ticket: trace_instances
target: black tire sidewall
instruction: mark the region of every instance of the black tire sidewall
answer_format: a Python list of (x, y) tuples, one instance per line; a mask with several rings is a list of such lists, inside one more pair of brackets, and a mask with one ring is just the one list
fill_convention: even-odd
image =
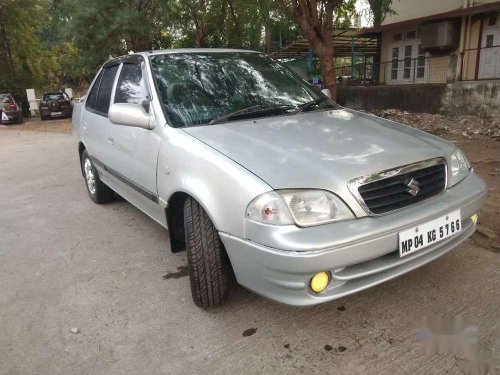
[(223, 304), (227, 298), (231, 269), (230, 263), (217, 230), (206, 212), (200, 204), (191, 198), (187, 198), (184, 207), (185, 238), (189, 269), (192, 295), (194, 303), (199, 307), (205, 309), (218, 306)]

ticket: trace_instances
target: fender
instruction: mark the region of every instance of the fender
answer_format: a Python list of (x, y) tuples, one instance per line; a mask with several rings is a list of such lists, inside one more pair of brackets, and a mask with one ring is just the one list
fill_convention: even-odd
[[(272, 189), (268, 184), (234, 161), (227, 157), (222, 157), (220, 152), (205, 144), (182, 130), (166, 126), (163, 132), (158, 157), (157, 181), (159, 198), (164, 202), (168, 202), (172, 195), (179, 192), (187, 194), (196, 199), (205, 210), (218, 230), (244, 239), (244, 219), (247, 206), (255, 197)], [(235, 215), (242, 220), (234, 220)], [(235, 190), (239, 194), (234, 194)]]

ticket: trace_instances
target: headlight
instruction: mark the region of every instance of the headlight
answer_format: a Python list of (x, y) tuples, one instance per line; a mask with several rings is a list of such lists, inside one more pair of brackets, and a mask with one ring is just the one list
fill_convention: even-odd
[(304, 227), (333, 222), (353, 219), (354, 215), (342, 200), (332, 193), (322, 190), (278, 190), (272, 192), (266, 193), (254, 199), (247, 208), (246, 215), (248, 219), (263, 223), (277, 225), (287, 225), (294, 224)]
[(460, 149), (456, 149), (454, 153), (452, 154), (450, 167), (451, 173), (451, 182), (450, 187), (455, 185), (464, 179), (469, 173), (470, 169), (470, 165), (466, 157)]

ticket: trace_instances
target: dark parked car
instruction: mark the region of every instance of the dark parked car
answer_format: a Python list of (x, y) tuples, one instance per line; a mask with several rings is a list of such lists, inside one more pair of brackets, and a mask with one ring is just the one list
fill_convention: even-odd
[(41, 119), (45, 120), (49, 118), (62, 117), (71, 117), (73, 108), (72, 107), (71, 99), (66, 93), (62, 92), (58, 92), (54, 93), (48, 93), (44, 94), (39, 108)]
[(23, 118), (22, 111), (21, 107), (17, 104), (14, 98), (11, 94), (0, 94), (0, 112), (2, 112), (0, 115), (0, 123), (15, 123), (19, 124), (23, 122)]

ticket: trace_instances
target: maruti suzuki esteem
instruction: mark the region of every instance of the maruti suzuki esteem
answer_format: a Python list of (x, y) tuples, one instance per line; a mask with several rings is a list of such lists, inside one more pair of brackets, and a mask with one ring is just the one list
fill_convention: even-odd
[(422, 266), (455, 248), (476, 230), (477, 215), (485, 197), (485, 184), (473, 171), (465, 155), (452, 143), (418, 130), (364, 113), (342, 108), (287, 68), (257, 52), (223, 49), (178, 49), (131, 54), (105, 62), (96, 76), (86, 97), (74, 106), (73, 121), (83, 175), (90, 198), (97, 203), (107, 203), (117, 193), (169, 230), (171, 251), (187, 250), (192, 293), (195, 304), (204, 308), (222, 304), (226, 298), (233, 271), (238, 283), (263, 296), (289, 305), (311, 305), (329, 301), (387, 281)]

